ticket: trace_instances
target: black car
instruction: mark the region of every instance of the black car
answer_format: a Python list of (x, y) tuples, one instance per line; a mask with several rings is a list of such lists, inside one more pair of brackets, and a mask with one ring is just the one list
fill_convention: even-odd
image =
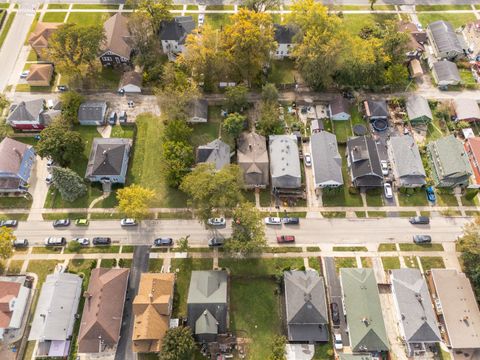
[(336, 302), (332, 302), (330, 305), (332, 314), (332, 321), (334, 325), (339, 325), (340, 323), (340, 317), (338, 304)]
[(173, 239), (171, 238), (166, 237), (162, 237), (154, 240), (154, 245), (157, 246), (172, 246), (173, 244)]
[(28, 247), (28, 243), (29, 244), (27, 239), (17, 239), (13, 241), (12, 244), (14, 248), (23, 248)]
[(93, 245), (110, 245), (111, 243), (111, 238), (109, 237), (94, 237), (92, 240)]
[(0, 227), (16, 227), (18, 225), (18, 221), (16, 220), (3, 220), (5, 221), (0, 221)]
[(208, 244), (209, 247), (219, 247), (224, 245), (224, 241), (225, 242), (223, 237), (214, 236), (209, 239)]
[(413, 238), (413, 242), (417, 244), (427, 244), (431, 243), (432, 239), (430, 235), (414, 235)]
[(55, 220), (53, 223), (53, 227), (66, 227), (70, 225), (70, 220), (68, 219), (62, 219), (58, 220)]
[(282, 220), (283, 223), (285, 224), (294, 225), (298, 225), (299, 223), (299, 218), (297, 217), (284, 217)]
[(410, 217), (409, 222), (412, 224), (429, 224), (429, 217), (425, 216), (416, 216), (411, 218)]

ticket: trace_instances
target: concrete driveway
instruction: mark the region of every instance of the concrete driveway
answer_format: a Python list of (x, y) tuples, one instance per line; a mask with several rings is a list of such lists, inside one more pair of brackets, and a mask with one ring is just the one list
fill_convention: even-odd
[[(45, 201), (49, 187), (45, 180), (49, 173), (47, 169), (47, 159), (43, 159), (38, 156), (37, 155), (34, 166), (31, 173), (29, 193), (30, 193), (33, 199), (31, 210), (39, 210), (44, 207)], [(40, 211), (31, 211), (29, 214), (28, 221), (39, 220), (44, 220)]]

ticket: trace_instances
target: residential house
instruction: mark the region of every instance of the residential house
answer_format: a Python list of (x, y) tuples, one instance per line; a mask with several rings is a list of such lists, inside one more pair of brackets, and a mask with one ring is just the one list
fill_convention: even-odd
[(413, 126), (420, 124), (427, 124), (431, 122), (433, 118), (432, 112), (429, 105), (428, 100), (420, 95), (413, 94), (408, 97), (406, 101), (406, 106), (407, 114), (410, 122)]
[(420, 187), (426, 184), (426, 174), (417, 144), (412, 136), (408, 135), (390, 137), (388, 144), (388, 153), (390, 161), (397, 187), (406, 187), (404, 188)]
[(131, 35), (128, 26), (128, 21), (126, 17), (120, 13), (116, 13), (116, 14), (107, 19), (104, 24), (105, 41), (101, 44), (101, 51), (100, 60), (103, 66), (116, 66), (124, 64), (130, 64), (131, 54), (132, 56)]
[(425, 48), (424, 44), (428, 43), (427, 42), (427, 35), (425, 31), (421, 31), (414, 23), (401, 21), (398, 25), (399, 32), (407, 33), (409, 37), (408, 46), (408, 51), (409, 51), (406, 55), (409, 57), (416, 57), (420, 55), (420, 54), (424, 52)]
[(159, 352), (162, 346), (162, 342), (166, 332), (169, 328), (170, 318), (172, 311), (174, 292), (175, 273), (143, 273), (141, 276), (138, 292), (133, 301), (133, 307), (134, 321), (132, 343), (132, 350), (137, 353), (144, 353)]
[(349, 120), (351, 117), (350, 108), (351, 106), (347, 99), (346, 99), (342, 96), (337, 96), (333, 101), (329, 103), (329, 112), (331, 120)]
[(455, 98), (453, 101), (454, 106), (456, 115), (456, 121), (476, 122), (480, 121), (480, 109), (476, 100), (467, 98)]
[(105, 101), (100, 101), (96, 102), (92, 101), (88, 101), (81, 104), (78, 111), (78, 120), (80, 125), (101, 126), (105, 125), (106, 120), (107, 104)]
[(453, 62), (444, 60), (445, 61), (439, 61), (434, 63), (432, 69), (432, 75), (436, 84), (440, 87), (445, 87), (459, 85), (462, 81), (457, 65)]
[(85, 178), (92, 182), (100, 182), (106, 185), (116, 183), (125, 184), (132, 141), (131, 139), (121, 138), (94, 138), (86, 170)]
[(209, 271), (192, 271), (187, 300), (187, 325), (191, 328), (197, 342), (212, 342), (216, 340), (218, 334), (226, 334), (228, 327), (228, 302), (227, 298), (228, 278), (227, 272), (222, 270), (213, 270)]
[(48, 41), (51, 36), (59, 27), (63, 25), (63, 23), (56, 23), (38, 22), (33, 32), (29, 35), (28, 41), (31, 46), (37, 55), (41, 58), (45, 56), (45, 51), (48, 47)]
[(430, 288), (434, 302), (436, 312), (439, 321), (445, 333), (443, 334), (446, 343), (452, 350), (454, 360), (465, 359), (477, 359), (480, 355), (480, 314), (474, 291), (469, 280), (465, 274), (453, 269), (432, 269), (430, 272)]
[(294, 36), (297, 34), (293, 27), (286, 25), (274, 24), (274, 37), (277, 44), (277, 47), (275, 51), (274, 57), (278, 59), (282, 59), (286, 57), (290, 57), (294, 44)]
[(312, 167), (314, 178), (314, 185), (316, 189), (327, 187), (337, 187), (343, 185), (342, 166), (342, 159), (339, 153), (335, 134), (325, 131), (312, 133), (310, 139), (310, 149), (312, 160)]
[(465, 150), (467, 154), (473, 173), (469, 187), (480, 187), (480, 137), (468, 137), (464, 144)]
[(28, 190), (31, 172), (36, 156), (35, 152), (32, 146), (23, 143), (7, 137), (5, 137), (0, 143), (0, 193), (6, 195), (20, 195), (25, 194)]
[(142, 88), (143, 76), (141, 73), (134, 71), (128, 71), (123, 73), (120, 82), (118, 92), (121, 93), (142, 93)]
[(254, 132), (244, 132), (237, 138), (237, 162), (243, 172), (244, 183), (246, 188), (266, 188), (269, 184), (269, 160), (265, 137)]
[(430, 164), (432, 176), (435, 184), (438, 187), (446, 187), (467, 186), (469, 182), (469, 179), (472, 174), (472, 170), (469, 163), (468, 158), (462, 143), (460, 140), (456, 139), (454, 135), (449, 135), (427, 144), (428, 159)]
[(463, 58), (465, 55), (464, 45), (455, 31), (451, 23), (443, 20), (439, 20), (429, 24), (426, 31), (434, 54), (437, 59), (441, 60), (445, 59), (455, 61)]
[(0, 340), (5, 343), (9, 343), (11, 338), (18, 339), (19, 333), (24, 325), (24, 324), (28, 315), (27, 307), (30, 295), (30, 289), (25, 286), (26, 276), (9, 276), (7, 277), (0, 277)]
[(210, 163), (214, 164), (216, 169), (219, 170), (230, 163), (230, 146), (224, 142), (219, 139), (216, 139), (205, 145), (201, 145), (197, 147), (196, 154), (196, 163)]
[(39, 357), (67, 357), (69, 353), (70, 349), (74, 326), (82, 289), (82, 277), (71, 273), (55, 273), (47, 276), (45, 281), (42, 286), (28, 339), (30, 341), (37, 341), (38, 346), (36, 356)]
[(300, 188), (302, 183), (299, 154), (297, 141), (297, 137), (292, 134), (288, 135), (269, 135), (269, 142), (270, 167), (271, 179), (271, 184), (273, 188), (280, 189), (296, 189)]
[(7, 118), (7, 123), (16, 130), (23, 131), (40, 131), (50, 124), (54, 119), (60, 115), (60, 103), (57, 101), (51, 109), (46, 109), (46, 103), (44, 99), (35, 99), (37, 100), (23, 101), (14, 106)]
[(188, 115), (187, 122), (192, 123), (206, 123), (208, 120), (208, 101), (204, 99), (194, 99), (196, 100), (191, 101), (189, 105), (188, 106)]
[(119, 340), (129, 275), (130, 269), (96, 268), (91, 271), (88, 289), (84, 292), (85, 301), (80, 326), (78, 337), (78, 353), (83, 353), (109, 355), (114, 355)]
[(389, 351), (389, 343), (384, 322), (377, 283), (372, 268), (340, 268), (340, 278), (343, 303), (347, 320), (347, 325), (351, 349), (353, 353), (372, 353), (385, 352)]
[(397, 321), (402, 339), (405, 342), (408, 356), (421, 356), (427, 351), (429, 346), (433, 346), (442, 341), (426, 282), (419, 269), (403, 269), (391, 270), (392, 293), (396, 311)]
[(314, 270), (309, 270), (305, 271), (284, 271), (284, 287), (288, 341), (291, 342), (307, 342), (312, 343), (329, 341), (328, 318), (328, 311), (325, 292), (325, 285), (323, 277), (319, 276), (318, 272)]
[(472, 54), (475, 57), (480, 54), (480, 20), (474, 20), (476, 21), (466, 24), (462, 31), (463, 36), (465, 41), (468, 48), (468, 52)]
[(186, 37), (197, 27), (192, 17), (193, 16), (178, 16), (171, 20), (162, 22), (159, 34), (163, 51), (168, 56), (170, 60), (174, 60), (177, 54), (182, 53), (185, 48)]
[(373, 121), (379, 119), (387, 120), (389, 116), (389, 113), (387, 103), (385, 100), (366, 100), (364, 102), (365, 114), (369, 121)]
[(361, 188), (366, 188), (379, 187), (383, 186), (383, 176), (379, 156), (375, 142), (371, 137), (363, 136), (358, 137), (354, 137), (347, 140), (347, 162), (350, 173), (352, 185)]
[(29, 69), (29, 73), (26, 78), (26, 82), (31, 86), (39, 86), (46, 87), (50, 86), (54, 72), (54, 68), (52, 64), (32, 64)]

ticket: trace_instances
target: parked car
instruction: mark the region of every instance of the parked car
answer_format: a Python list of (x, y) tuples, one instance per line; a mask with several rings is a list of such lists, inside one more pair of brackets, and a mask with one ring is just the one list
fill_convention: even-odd
[(115, 125), (117, 120), (117, 113), (114, 111), (112, 111), (109, 116), (108, 121), (109, 124), (111, 125)]
[(341, 334), (337, 333), (335, 334), (334, 335), (334, 346), (336, 350), (342, 350), (343, 348), (343, 344)]
[(281, 219), (284, 224), (291, 225), (295, 225), (299, 224), (299, 218), (297, 217), (285, 217)]
[(412, 224), (429, 224), (429, 217), (425, 216), (415, 216), (410, 218), (409, 221)]
[(207, 224), (211, 226), (224, 226), (226, 225), (226, 221), (225, 218), (221, 217), (222, 218), (212, 218), (208, 219)]
[(126, 111), (120, 111), (119, 116), (118, 118), (119, 122), (123, 123), (127, 122), (127, 115)]
[(312, 165), (312, 161), (311, 156), (309, 153), (305, 153), (304, 156), (304, 160), (305, 166), (310, 167)]
[(20, 78), (23, 79), (27, 78), (27, 76), (28, 76), (30, 72), (29, 70), (24, 70), (26, 71), (22, 71), (21, 75), (20, 73)]
[(224, 245), (225, 240), (223, 237), (219, 236), (212, 236), (208, 241), (208, 246), (211, 247), (219, 247)]
[(53, 178), (52, 174), (48, 174), (45, 180), (47, 184), (48, 185), (49, 185), (53, 182)]
[(87, 238), (86, 238), (76, 237), (78, 238), (74, 238), (73, 241), (75, 241), (79, 243), (80, 245), (84, 246), (88, 246), (90, 244), (90, 240)]
[(332, 316), (332, 321), (334, 325), (339, 325), (340, 323), (340, 317), (338, 304), (335, 302), (333, 302), (330, 304)]
[(44, 241), (45, 246), (64, 246), (66, 243), (66, 238), (64, 237), (46, 237)]
[(137, 226), (138, 224), (136, 220), (131, 218), (124, 218), (123, 220), (122, 218), (120, 222), (121, 226)]
[(173, 239), (168, 237), (161, 237), (154, 240), (154, 245), (157, 246), (172, 246), (173, 244)]
[(111, 243), (111, 238), (109, 237), (94, 237), (92, 240), (93, 245), (110, 245)]
[(14, 248), (23, 248), (28, 247), (29, 244), (27, 239), (17, 239), (13, 241), (12, 244)]
[(3, 220), (5, 221), (0, 221), (0, 227), (8, 227), (10, 228), (17, 227), (18, 223), (18, 221), (16, 220)]
[(280, 235), (282, 236), (277, 236), (277, 243), (291, 243), (295, 242), (295, 236), (291, 235)]
[(393, 192), (392, 187), (390, 183), (384, 183), (384, 193), (386, 198), (389, 199), (393, 198)]
[(63, 92), (68, 91), (68, 86), (66, 85), (58, 85), (57, 88), (58, 91)]
[(430, 235), (414, 235), (413, 238), (413, 242), (417, 244), (426, 244), (431, 243), (432, 240)]
[(78, 226), (88, 226), (89, 224), (89, 220), (87, 219), (76, 219), (75, 221), (75, 225)]
[(198, 17), (198, 25), (203, 25), (204, 23), (205, 15), (203, 14), (199, 14)]
[(385, 160), (381, 160), (383, 161), (380, 161), (381, 166), (382, 174), (383, 175), (385, 176), (389, 174), (388, 162)]
[(70, 225), (70, 220), (68, 219), (58, 219), (60, 220), (55, 220), (53, 223), (53, 227), (66, 227)]
[(54, 165), (54, 161), (52, 159), (48, 159), (46, 166), (47, 166), (47, 169), (49, 169)]
[(277, 217), (266, 217), (264, 220), (266, 225), (281, 225), (282, 221), (281, 222), (281, 218)]
[(427, 198), (429, 202), (434, 203), (436, 202), (436, 197), (434, 189), (432, 186), (430, 186), (425, 189)]

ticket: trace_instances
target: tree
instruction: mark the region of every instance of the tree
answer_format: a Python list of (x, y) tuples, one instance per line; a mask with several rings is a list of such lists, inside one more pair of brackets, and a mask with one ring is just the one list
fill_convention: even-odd
[(82, 178), (74, 171), (68, 168), (64, 168), (55, 166), (52, 169), (52, 180), (55, 187), (60, 193), (62, 199), (69, 202), (73, 202), (80, 197), (84, 196), (87, 192), (87, 188)]
[(11, 228), (4, 227), (0, 227), (0, 258), (5, 260), (6, 259), (7, 259), (13, 255), (13, 243), (16, 239), (16, 237), (13, 232), (13, 229)]
[(272, 20), (270, 14), (258, 13), (250, 10), (243, 9), (231, 16), (231, 22), (224, 28), (224, 49), (227, 60), (233, 71), (237, 76), (239, 80), (244, 80), (250, 85), (261, 73), (265, 65), (269, 63), (272, 53), (276, 47)]
[(259, 134), (266, 136), (278, 134), (283, 134), (285, 129), (284, 126), (284, 122), (280, 118), (279, 108), (277, 103), (266, 103), (264, 101), (261, 105), (260, 114), (260, 118), (257, 124), (257, 130)]
[(68, 252), (73, 253), (78, 253), (81, 247), (81, 245), (78, 241), (74, 240), (72, 240), (68, 242), (67, 247)]
[(273, 10), (280, 7), (280, 0), (243, 0), (243, 5), (248, 9), (257, 12), (263, 12), (267, 10)]
[(188, 143), (191, 135), (193, 131), (191, 127), (184, 121), (175, 119), (167, 122), (165, 128), (164, 133), (164, 137), (165, 141), (187, 142)]
[(75, 91), (71, 90), (60, 94), (59, 99), (61, 103), (62, 107), (61, 112), (63, 117), (68, 123), (73, 124), (78, 124), (78, 111), (81, 104), (84, 100), (83, 96)]
[(228, 112), (242, 112), (248, 104), (247, 96), (248, 92), (248, 88), (244, 85), (241, 84), (236, 86), (227, 88), (225, 95), (227, 100), (225, 101)]
[(223, 123), (223, 127), (228, 134), (229, 134), (235, 139), (238, 137), (243, 130), (245, 126), (246, 116), (242, 115), (238, 113), (230, 113), (225, 119)]
[(262, 87), (262, 91), (261, 95), (262, 101), (267, 102), (277, 103), (279, 98), (279, 94), (278, 90), (275, 85), (276, 84), (271, 83), (267, 83)]
[(244, 202), (235, 208), (233, 212), (232, 233), (231, 239), (225, 243), (227, 251), (234, 253), (247, 254), (255, 252), (261, 252), (266, 245), (265, 228), (264, 230), (263, 218), (258, 209), (251, 202)]
[(135, 184), (133, 184), (117, 191), (118, 210), (123, 213), (128, 217), (133, 218), (140, 218), (146, 216), (148, 213), (150, 204), (152, 200), (155, 196), (155, 192), (151, 190)]
[(269, 358), (269, 360), (286, 360), (285, 348), (286, 344), (286, 338), (283, 336), (278, 335), (273, 338), (271, 346), (271, 352)]
[(158, 33), (161, 27), (163, 21), (171, 19), (170, 8), (172, 4), (172, 0), (131, 0), (127, 2), (138, 12), (143, 12), (147, 15), (146, 19), (151, 27), (154, 34)]
[(458, 250), (462, 253), (461, 258), (463, 262), (463, 267), (465, 272), (472, 282), (477, 298), (480, 297), (480, 216), (476, 216), (473, 221), (465, 225), (463, 231), (463, 235), (457, 240)]
[(48, 157), (58, 164), (63, 167), (68, 165), (84, 153), (84, 142), (79, 132), (71, 131), (66, 123), (60, 119), (56, 120), (49, 126), (40, 132), (40, 139), (36, 147), (37, 153), (43, 158)]
[(177, 240), (177, 245), (178, 251), (183, 252), (188, 252), (190, 248), (188, 238), (189, 240), (190, 235), (188, 235), (186, 236), (181, 238)]
[(405, 88), (409, 81), (409, 73), (407, 67), (403, 64), (391, 64), (385, 72), (385, 79), (386, 83), (394, 88)]
[(189, 327), (177, 327), (175, 328), (168, 329), (164, 337), (162, 345), (162, 349), (159, 356), (159, 360), (191, 360), (195, 349), (195, 341), (193, 338), (192, 333)]
[(197, 165), (193, 171), (185, 176), (179, 188), (188, 195), (190, 204), (193, 208), (196, 216), (200, 221), (206, 223), (209, 218), (229, 215), (232, 209), (243, 201), (242, 189), (243, 187), (243, 179), (241, 170), (238, 166), (233, 164), (223, 167), (221, 170), (217, 171), (212, 163), (202, 163)]
[(75, 78), (79, 78), (86, 75), (94, 69), (94, 64), (98, 62), (98, 55), (100, 51), (101, 42), (105, 40), (105, 36), (102, 24), (86, 26), (69, 23), (61, 25), (51, 36), (48, 43), (48, 54), (49, 58), (55, 65), (58, 72)]
[(172, 187), (178, 187), (183, 179), (190, 171), (190, 169), (194, 162), (194, 156), (193, 147), (189, 143), (181, 141), (166, 141), (162, 144), (164, 159), (165, 157), (167, 171), (166, 176), (168, 185)]

